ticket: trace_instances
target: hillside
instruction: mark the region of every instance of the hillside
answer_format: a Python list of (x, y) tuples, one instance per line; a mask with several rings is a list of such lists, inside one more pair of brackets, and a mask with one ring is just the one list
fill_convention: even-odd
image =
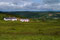
[[(58, 19), (56, 20), (54, 19), (53, 20), (51, 19), (51, 20), (41, 21), (40, 19), (39, 22), (37, 22), (35, 21), (35, 22), (28, 22), (26, 23), (26, 22), (20, 22), (20, 21), (3, 21), (3, 19), (4, 17), (21, 17), (21, 18), (25, 18), (25, 17), (28, 18), (27, 16), (28, 16), (29, 13), (29, 18), (31, 18), (33, 19), (37, 17), (37, 18), (40, 18), (41, 17), (41, 18), (46, 18), (48, 16), (49, 18), (51, 18), (55, 16), (57, 17), (57, 15), (56, 14), (58, 14), (59, 16), (58, 17), (60, 17), (60, 13), (57, 12), (57, 13), (52, 13), (50, 12), (50, 14), (49, 13), (45, 13), (43, 12), (43, 13), (38, 12), (37, 14), (36, 12), (32, 12), (32, 13), (31, 12), (26, 13), (24, 12), (24, 13), (23, 12), (0, 12), (0, 40), (60, 40), (60, 19)], [(39, 17), (37, 17), (39, 15)], [(22, 13), (20, 14), (20, 13)], [(33, 16), (33, 15), (35, 15)], [(36, 14), (35, 14), (36, 13)], [(18, 15), (19, 14), (19, 15)], [(27, 15), (27, 16), (26, 15)]]
[[(2, 14), (8, 14), (14, 16), (22, 18), (33, 18), (34, 19), (35, 18), (40, 19), (44, 17), (47, 18), (60, 18), (60, 12), (35, 12), (23, 11), (18, 12), (20, 11), (16, 12), (0, 12), (0, 14), (4, 13)], [(49, 14), (52, 14), (50, 17)], [(8, 16), (9, 15), (7, 15), (7, 16)]]

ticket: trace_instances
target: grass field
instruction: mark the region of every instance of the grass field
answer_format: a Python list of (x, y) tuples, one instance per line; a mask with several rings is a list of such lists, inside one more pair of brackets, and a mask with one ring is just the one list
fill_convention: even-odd
[(44, 22), (40, 21), (41, 22), (32, 22), (24, 23), (26, 22), (23, 23), (19, 21), (11, 22), (13, 21), (6, 21), (0, 20), (0, 40), (60, 40), (60, 20), (48, 20)]

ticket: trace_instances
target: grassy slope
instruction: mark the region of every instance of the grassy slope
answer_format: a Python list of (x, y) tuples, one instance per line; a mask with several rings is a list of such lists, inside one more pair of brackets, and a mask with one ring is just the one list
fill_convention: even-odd
[[(39, 22), (38, 24), (37, 22), (35, 23), (34, 21), (33, 23), (30, 22), (30, 23), (22, 23), (19, 21), (18, 22), (16, 21), (16, 22), (11, 22), (10, 20), (9, 22), (7, 21), (7, 22), (6, 21), (0, 21), (0, 32), (27, 33), (29, 34), (29, 33), (40, 33), (40, 32), (44, 34), (46, 33), (46, 34), (53, 34), (58, 31), (58, 32), (60, 31), (60, 22), (57, 21), (55, 20), (55, 22), (53, 22), (54, 20), (52, 20), (48, 22)], [(58, 30), (59, 30), (59, 31)]]
[[(45, 22), (39, 21), (41, 22), (32, 22), (26, 23), (22, 23), (19, 21), (11, 22), (13, 21), (8, 21), (0, 20), (0, 40), (60, 40), (60, 20), (48, 20)], [(2, 14), (1, 13), (0, 18), (5, 17), (6, 17), (5, 13), (4, 15)], [(7, 16), (8, 16), (8, 15), (7, 14)]]
[(15, 21), (17, 22), (6, 21), (8, 22), (0, 20), (0, 36), (1, 34), (0, 39), (3, 40), (41, 40), (39, 39), (44, 40), (60, 40), (60, 35), (59, 37), (60, 33), (60, 21), (58, 20), (50, 20), (46, 22), (42, 22), (36, 23), (38, 22), (34, 23), (36, 22), (30, 23), (32, 22), (27, 23), (23, 23), (19, 22)]

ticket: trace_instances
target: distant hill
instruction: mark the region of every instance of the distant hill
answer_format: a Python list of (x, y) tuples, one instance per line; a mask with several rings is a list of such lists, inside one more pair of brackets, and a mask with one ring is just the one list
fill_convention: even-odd
[[(19, 17), (24, 18), (40, 18), (44, 17), (47, 18), (51, 18), (55, 17), (60, 18), (60, 12), (50, 12), (52, 11), (48, 12), (39, 12), (27, 11), (16, 11), (14, 12), (0, 12), (0, 16), (1, 14), (0, 18), (1, 16), (5, 17), (6, 15), (6, 17), (10, 15), (11, 16)], [(50, 17), (49, 14), (52, 14)], [(3, 14), (5, 15), (2, 15)]]

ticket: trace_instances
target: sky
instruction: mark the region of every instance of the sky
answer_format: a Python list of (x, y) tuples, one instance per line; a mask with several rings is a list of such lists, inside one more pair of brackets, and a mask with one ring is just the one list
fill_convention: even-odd
[(0, 0), (0, 11), (60, 11), (60, 0)]

